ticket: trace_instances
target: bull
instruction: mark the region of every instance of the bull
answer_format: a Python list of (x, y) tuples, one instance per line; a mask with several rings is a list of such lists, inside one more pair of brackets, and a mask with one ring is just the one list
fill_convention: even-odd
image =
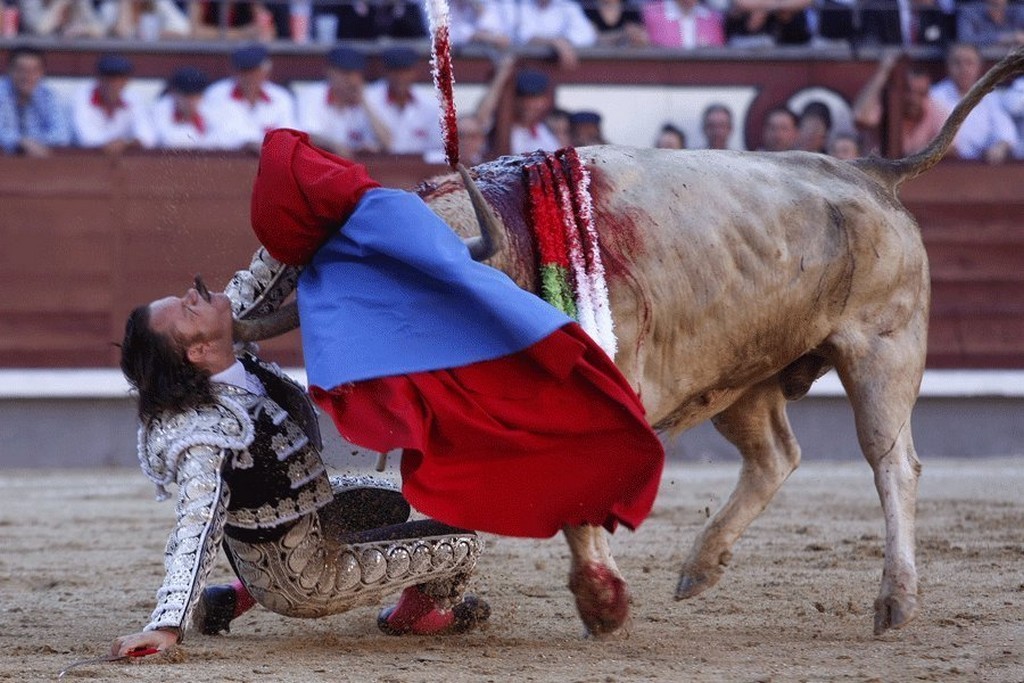
[[(786, 403), (804, 396), (816, 379), (834, 367), (852, 405), (860, 448), (873, 471), (886, 527), (882, 583), (874, 607), (874, 633), (905, 627), (918, 613), (918, 578), (915, 560), (915, 514), (920, 465), (911, 434), (911, 417), (924, 371), (930, 297), (928, 263), (918, 224), (897, 198), (900, 184), (927, 171), (945, 155), (961, 123), (981, 98), (1003, 81), (1024, 70), (1024, 50), (1018, 49), (996, 64), (957, 105), (937, 137), (923, 152), (895, 161), (872, 157), (848, 162), (809, 152), (767, 153), (641, 149), (608, 145), (576, 150), (590, 174), (593, 215), (608, 275), (609, 301), (619, 341), (615, 361), (640, 396), (652, 426), (671, 436), (708, 419), (743, 455), (738, 482), (726, 503), (707, 521), (683, 563), (675, 593), (677, 601), (693, 597), (717, 584), (730, 560), (734, 544), (800, 463), (801, 451), (787, 418)], [(467, 241), (475, 258), (485, 259), (530, 291), (538, 292), (537, 264), (526, 211), (525, 156), (507, 157), (424, 182), (416, 189), (430, 207)], [(629, 620), (628, 586), (615, 563), (603, 528), (584, 526), (564, 529), (571, 552), (569, 584), (586, 629), (595, 637), (624, 632)], [(297, 315), (285, 319), (257, 321), (238, 335), (260, 339), (296, 325)]]

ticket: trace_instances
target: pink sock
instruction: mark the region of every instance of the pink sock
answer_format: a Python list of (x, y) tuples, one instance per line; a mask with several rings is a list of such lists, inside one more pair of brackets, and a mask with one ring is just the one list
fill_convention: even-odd
[(232, 618), (236, 618), (253, 608), (256, 602), (252, 595), (240, 580), (236, 579), (230, 584), (235, 594), (236, 600), (235, 606)]
[(454, 615), (451, 610), (442, 610), (437, 608), (436, 603), (416, 586), (410, 586), (403, 591), (394, 609), (387, 620), (391, 627), (400, 630), (408, 630), (418, 634), (429, 634), (448, 628), (454, 619)]

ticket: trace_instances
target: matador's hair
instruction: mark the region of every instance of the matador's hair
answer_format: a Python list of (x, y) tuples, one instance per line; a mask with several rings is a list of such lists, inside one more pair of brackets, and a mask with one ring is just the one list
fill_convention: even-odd
[(124, 337), (121, 347), (121, 370), (138, 395), (138, 415), (143, 422), (165, 411), (178, 412), (213, 401), (209, 374), (193, 365), (188, 359), (185, 351), (170, 335), (155, 333), (150, 326), (150, 312), (147, 304), (134, 309), (127, 319)]

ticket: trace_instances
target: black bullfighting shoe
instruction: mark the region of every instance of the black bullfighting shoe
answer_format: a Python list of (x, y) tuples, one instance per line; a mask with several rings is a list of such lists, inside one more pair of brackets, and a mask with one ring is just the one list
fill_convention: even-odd
[(487, 602), (475, 596), (466, 595), (461, 602), (448, 609), (439, 609), (433, 599), (425, 594), (417, 585), (405, 589), (396, 605), (382, 609), (378, 616), (377, 624), (381, 631), (388, 635), (440, 635), (464, 633), (474, 629), (489, 619), (491, 611)]
[(230, 625), (231, 621), (248, 611), (255, 605), (255, 601), (241, 582), (236, 580), (230, 584), (210, 586), (205, 588), (193, 615), (193, 626), (205, 635), (217, 635), (222, 632), (230, 632)]

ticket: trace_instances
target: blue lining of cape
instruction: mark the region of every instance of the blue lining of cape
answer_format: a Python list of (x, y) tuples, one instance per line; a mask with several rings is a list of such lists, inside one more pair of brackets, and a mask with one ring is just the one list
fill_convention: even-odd
[(461, 240), (418, 196), (404, 191), (380, 188), (366, 192), (347, 222), (321, 247), (299, 278), (298, 297), (304, 355), (309, 383), (328, 390), (349, 382), (400, 374), (458, 367), (515, 353), (533, 345), (572, 320), (533, 294), (521, 289), (501, 271), (473, 261)]

